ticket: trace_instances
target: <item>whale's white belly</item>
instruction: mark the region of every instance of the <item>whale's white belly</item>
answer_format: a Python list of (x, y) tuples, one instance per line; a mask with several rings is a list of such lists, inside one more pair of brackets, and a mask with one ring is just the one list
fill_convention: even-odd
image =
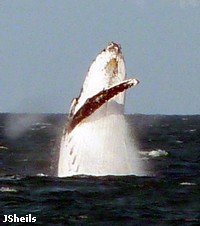
[(93, 175), (97, 176), (110, 175), (126, 175), (130, 174), (137, 175), (144, 175), (142, 164), (139, 158), (137, 149), (133, 141), (130, 137), (129, 131), (123, 114), (110, 114), (99, 119), (84, 123), (79, 127), (77, 126), (70, 134), (66, 134), (61, 143), (60, 158), (59, 176), (69, 176), (79, 174)]

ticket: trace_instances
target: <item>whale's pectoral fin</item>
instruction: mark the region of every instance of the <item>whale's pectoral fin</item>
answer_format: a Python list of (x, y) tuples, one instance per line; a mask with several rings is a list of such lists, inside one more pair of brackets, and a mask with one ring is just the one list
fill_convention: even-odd
[(138, 80), (134, 79), (127, 79), (129, 80), (125, 80), (122, 82), (118, 83), (115, 85), (101, 91), (92, 97), (87, 99), (83, 106), (78, 110), (74, 116), (73, 115), (69, 124), (68, 130), (69, 132), (74, 129), (74, 127), (80, 123), (81, 121), (89, 116), (93, 113), (105, 103), (115, 96), (129, 88), (138, 84), (139, 82)]

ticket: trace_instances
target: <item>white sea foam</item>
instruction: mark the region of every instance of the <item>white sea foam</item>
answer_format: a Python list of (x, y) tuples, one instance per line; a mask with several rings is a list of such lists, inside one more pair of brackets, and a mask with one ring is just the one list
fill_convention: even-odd
[(17, 192), (17, 190), (13, 188), (5, 186), (6, 187), (2, 186), (4, 187), (0, 187), (0, 192)]
[(5, 146), (2, 145), (1, 144), (0, 149), (4, 149), (7, 150), (9, 149)]
[(168, 152), (164, 150), (158, 149), (157, 150), (153, 150), (149, 152), (149, 156), (156, 157), (167, 156), (168, 154)]
[(187, 132), (192, 133), (193, 133), (197, 131), (197, 129), (187, 129), (183, 131)]
[(42, 177), (46, 177), (49, 176), (43, 173), (39, 173), (37, 174), (35, 175), (37, 176)]
[(176, 143), (182, 144), (184, 142), (181, 140), (176, 140)]
[(31, 130), (37, 130), (46, 129), (47, 127), (53, 125), (50, 123), (41, 122), (37, 122), (31, 125)]
[(189, 132), (196, 132), (198, 130), (194, 129), (190, 129)]
[(181, 182), (180, 185), (187, 186), (193, 186), (198, 185), (196, 183), (188, 182)]
[(157, 150), (145, 151), (140, 151), (140, 154), (145, 156), (148, 157), (155, 157), (153, 158), (158, 157), (167, 156), (168, 154), (168, 152), (164, 150), (158, 149)]

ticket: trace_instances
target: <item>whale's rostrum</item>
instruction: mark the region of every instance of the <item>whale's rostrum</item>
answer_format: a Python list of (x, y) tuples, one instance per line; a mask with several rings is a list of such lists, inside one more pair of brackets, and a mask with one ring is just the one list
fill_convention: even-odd
[(62, 177), (82, 174), (99, 176), (112, 175), (144, 175), (145, 173), (142, 163), (138, 155), (138, 151), (132, 138), (129, 133), (129, 129), (125, 119), (124, 112), (125, 90), (138, 84), (140, 82), (135, 79), (126, 79), (126, 75), (125, 64), (120, 45), (112, 42), (96, 58), (90, 67), (81, 91), (79, 97), (73, 100), (70, 108), (68, 125), (64, 129), (60, 147), (60, 153), (58, 167), (58, 176)]

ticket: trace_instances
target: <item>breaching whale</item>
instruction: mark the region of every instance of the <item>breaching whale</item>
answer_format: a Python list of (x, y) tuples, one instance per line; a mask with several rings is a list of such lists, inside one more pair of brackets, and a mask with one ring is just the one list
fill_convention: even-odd
[(120, 45), (112, 42), (97, 56), (90, 67), (79, 96), (73, 100), (70, 108), (68, 124), (65, 126), (60, 145), (60, 153), (58, 165), (58, 176), (61, 177), (77, 175), (81, 174), (98, 176), (113, 175), (145, 175), (142, 163), (138, 155), (138, 151), (131, 136), (130, 137), (128, 126), (125, 119), (124, 112), (125, 90), (136, 85), (140, 82), (136, 79), (126, 79), (126, 75), (125, 64)]

